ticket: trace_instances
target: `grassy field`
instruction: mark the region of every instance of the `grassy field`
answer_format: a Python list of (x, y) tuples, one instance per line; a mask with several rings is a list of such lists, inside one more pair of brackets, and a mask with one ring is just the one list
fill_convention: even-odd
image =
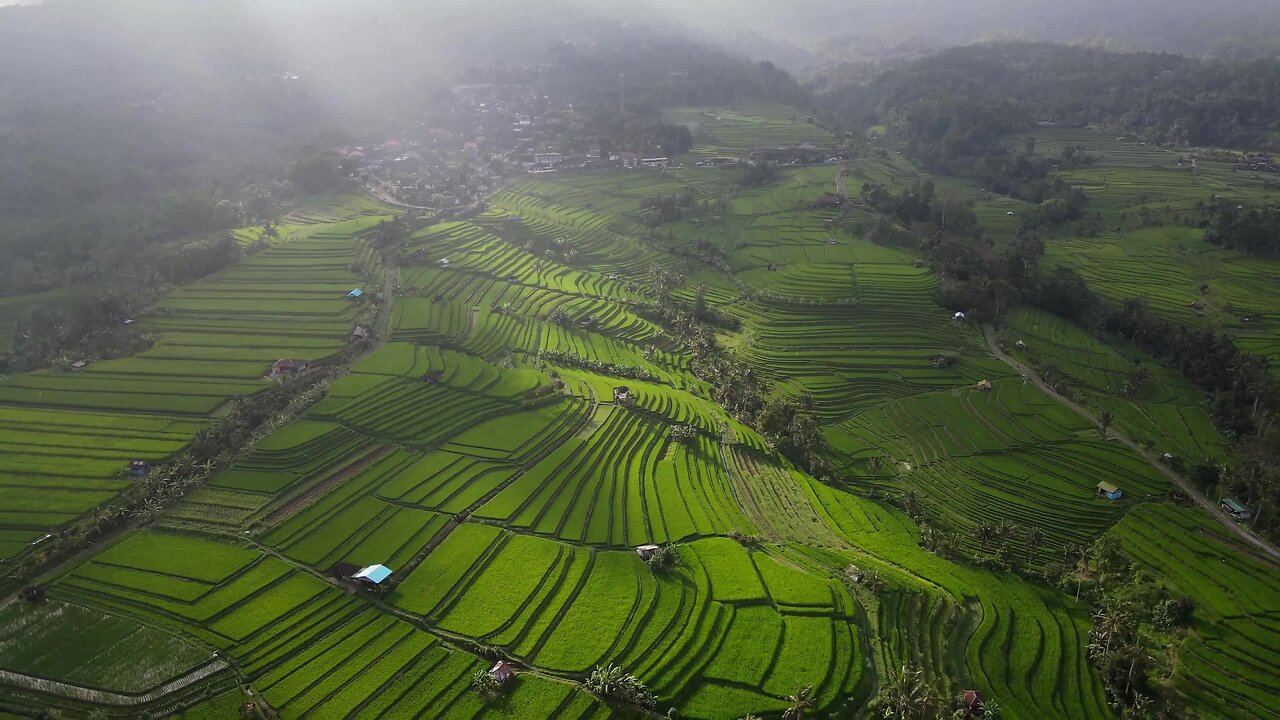
[[(1006, 718), (1115, 718), (1087, 652), (1091, 621), (1086, 607), (1048, 585), (967, 562), (991, 549), (971, 531), (997, 521), (1016, 528), (1008, 552), (1033, 573), (1109, 533), (1140, 563), (1197, 602), (1197, 615), (1170, 686), (1201, 717), (1280, 718), (1272, 672), (1280, 593), (1266, 569), (1239, 555), (1204, 516), (1166, 503), (1167, 478), (989, 354), (980, 331), (935, 303), (937, 280), (917, 264), (909, 242), (880, 245), (865, 239), (874, 219), (857, 204), (839, 215), (809, 205), (835, 188), (836, 166), (789, 168), (775, 185), (744, 190), (718, 168), (566, 175), (512, 182), (475, 219), (424, 226), (404, 244), (385, 337), (300, 418), (277, 429), (154, 523), (80, 557), (49, 578), (49, 603), (0, 608), (0, 669), (99, 691), (146, 695), (133, 710), (209, 719), (240, 701), (234, 682), (248, 682), (281, 717), (599, 718), (611, 712), (580, 685), (596, 665), (617, 663), (657, 695), (657, 712), (707, 720), (782, 715), (788, 696), (809, 685), (820, 716), (867, 717), (866, 703), (889, 672), (910, 663), (950, 697), (971, 688), (1000, 701)], [(0, 549), (12, 555), (120, 492), (119, 470), (130, 458), (163, 458), (181, 448), (230, 397), (263, 388), (266, 368), (279, 357), (319, 360), (338, 351), (360, 310), (342, 298), (351, 287), (382, 288), (381, 268), (360, 240), (379, 208), (333, 197), (293, 213), (288, 238), (226, 272), (170, 293), (143, 321), (161, 340), (144, 355), (92, 366), (85, 374), (36, 373), (0, 381)], [(1019, 309), (1000, 338), (1026, 363), (1058, 368), (1066, 389), (1153, 449), (1199, 459), (1223, 452), (1197, 392), (1120, 341), (1100, 341), (1055, 317)], [(717, 338), (767, 382), (771, 396), (805, 403), (821, 423), (832, 476), (820, 481), (777, 455), (766, 438), (727, 414), (692, 370), (695, 360), (645, 304), (654, 267), (688, 273), (675, 297), (708, 304), (740, 325)], [(707, 156), (833, 139), (795, 110), (761, 107), (670, 111), (669, 120), (698, 126)], [(688, 190), (711, 211), (650, 231), (644, 199)], [(386, 593), (352, 592), (327, 578), (336, 564), (386, 565), (394, 571)], [(849, 182), (909, 183), (920, 175), (898, 156), (849, 163)], [(498, 657), (521, 671), (499, 700), (486, 702), (469, 684)], [(1008, 228), (1006, 203), (942, 178), (941, 191), (971, 198), (996, 233)], [(0, 677), (0, 690), (81, 716), (94, 701), (41, 693)], [(922, 548), (922, 524), (956, 537), (955, 561)], [(634, 550), (649, 543), (673, 544), (674, 565), (654, 570)], [(1135, 361), (1149, 366), (1151, 382), (1131, 399), (1118, 394)], [(1105, 478), (1125, 489), (1123, 502), (1098, 500), (1094, 486)], [(45, 650), (82, 642), (92, 663)], [(722, 262), (691, 265), (688, 255), (710, 252)], [(693, 428), (689, 442), (673, 441), (675, 425)], [(878, 586), (849, 580), (874, 570)], [(1115, 161), (1143, 163), (1147, 148)], [(1121, 273), (1100, 253), (1095, 267)], [(1251, 273), (1266, 265), (1234, 259)]]

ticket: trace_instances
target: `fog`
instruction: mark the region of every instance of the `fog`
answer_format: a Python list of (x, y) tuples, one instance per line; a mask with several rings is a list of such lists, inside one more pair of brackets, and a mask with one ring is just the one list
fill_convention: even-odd
[[(720, 39), (752, 36), (765, 43), (786, 44), (804, 50), (817, 50), (834, 37), (857, 36), (892, 42), (907, 38), (924, 38), (938, 46), (963, 44), (999, 36), (1066, 42), (1107, 42), (1125, 48), (1197, 53), (1226, 38), (1267, 38), (1280, 33), (1280, 3), (1275, 0), (1026, 0), (672, 0), (540, 0), (534, 3), (497, 0), (188, 0), (160, 4), (148, 0), (47, 0), (43, 5), (74, 8), (76, 12), (98, 14), (115, 13), (136, 21), (147, 15), (187, 14), (195, 17), (216, 7), (225, 15), (255, 15), (255, 21), (282, 31), (275, 36), (287, 41), (298, 29), (339, 31), (346, 36), (415, 33), (420, 43), (450, 46), (466, 37), (457, 31), (484, 33), (484, 29), (526, 23), (538, 30), (553, 21), (573, 22), (574, 18), (606, 16), (622, 21), (660, 22), (696, 35)], [(0, 0), (0, 5), (31, 5), (39, 0)], [(430, 35), (435, 28), (446, 34)]]

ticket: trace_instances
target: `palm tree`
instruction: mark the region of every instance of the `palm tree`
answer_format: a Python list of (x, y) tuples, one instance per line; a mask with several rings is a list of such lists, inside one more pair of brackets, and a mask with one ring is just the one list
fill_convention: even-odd
[(1114, 416), (1112, 412), (1105, 410), (1099, 414), (1098, 418), (1101, 435), (1105, 440), (1108, 435), (1108, 430), (1114, 421)]
[(876, 455), (869, 458), (867, 462), (869, 472), (872, 477), (877, 476), (883, 464), (883, 460), (880, 456)]
[(1027, 557), (1027, 562), (1030, 562), (1034, 548), (1043, 540), (1043, 533), (1038, 526), (1030, 526), (1027, 531), (1026, 541)]
[(812, 686), (807, 686), (800, 689), (796, 694), (788, 696), (785, 699), (789, 707), (783, 712), (783, 720), (802, 720), (805, 711), (813, 708), (814, 704), (811, 697), (812, 690)]
[(1015, 526), (1006, 519), (1001, 518), (996, 524), (994, 528), (994, 532), (997, 539), (1004, 541), (1009, 540), (1015, 533)]
[(938, 705), (938, 698), (925, 680), (920, 670), (912, 670), (904, 665), (899, 673), (890, 672), (873, 703), (874, 706), (884, 711), (884, 717), (899, 720), (924, 717)]
[(590, 675), (585, 684), (587, 690), (601, 697), (612, 697), (616, 695), (627, 675), (620, 667), (611, 664), (602, 667), (597, 666)]
[(1109, 654), (1113, 643), (1121, 639), (1129, 630), (1128, 618), (1121, 608), (1114, 607), (1106, 607), (1096, 612), (1093, 617), (1094, 623), (1094, 629), (1092, 633), (1095, 641), (1094, 645), (1101, 645), (1101, 654)]
[(1075, 594), (1075, 600), (1078, 602), (1082, 586), (1084, 570), (1082, 565), (1088, 556), (1088, 547), (1073, 543), (1069, 543), (1064, 548), (1064, 560), (1069, 564), (1074, 566), (1077, 577), (1077, 590)]
[(985, 550), (989, 544), (995, 537), (995, 528), (989, 523), (984, 522), (974, 527), (971, 533), (975, 539), (979, 542)]

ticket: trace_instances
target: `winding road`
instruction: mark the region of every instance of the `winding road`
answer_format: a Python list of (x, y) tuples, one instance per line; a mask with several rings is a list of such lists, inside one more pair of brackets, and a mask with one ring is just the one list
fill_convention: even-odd
[[(1164, 464), (1156, 454), (1144, 448), (1113, 428), (1109, 428), (1106, 434), (1107, 438), (1121, 442), (1136, 452), (1155, 468), (1172, 481), (1185, 493), (1209, 513), (1225, 528), (1240, 539), (1263, 553), (1273, 566), (1280, 563), (1280, 550), (1252, 533), (1237, 523), (1217, 505), (1204, 496), (1189, 480)], [(989, 323), (982, 326), (983, 333), (989, 349), (999, 359), (1012, 367), (1040, 389), (1086, 419), (1096, 427), (1100, 427), (1101, 423), (1096, 415), (1081, 405), (1061, 395), (1046, 384), (1039, 374), (1023, 363), (1006, 354), (999, 346), (994, 327)]]

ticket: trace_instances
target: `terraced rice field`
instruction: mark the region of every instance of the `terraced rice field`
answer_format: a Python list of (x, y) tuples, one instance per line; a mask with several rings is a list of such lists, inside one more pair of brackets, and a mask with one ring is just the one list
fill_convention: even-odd
[[(1024, 308), (1011, 314), (1004, 340), (1011, 353), (1030, 364), (1066, 376), (1063, 386), (1079, 400), (1097, 409), (1112, 412), (1116, 424), (1131, 438), (1162, 454), (1168, 453), (1190, 462), (1224, 457), (1226, 441), (1213, 426), (1205, 398), (1188, 382), (1171, 369), (1163, 367), (1120, 338), (1111, 338), (1110, 344), (1103, 343), (1069, 322), (1037, 310)], [(1150, 379), (1131, 397), (1125, 397), (1125, 379), (1140, 366), (1146, 368)]]
[[(1178, 162), (1185, 154), (1118, 141), (1099, 132), (1056, 130), (1042, 137), (1042, 151), (1051, 152), (1065, 145), (1082, 145), (1100, 159), (1095, 166), (1063, 173), (1064, 179), (1085, 189), (1093, 201), (1090, 207), (1102, 213), (1109, 231), (1096, 237), (1063, 237), (1048, 243), (1046, 260), (1078, 269), (1094, 290), (1110, 301), (1144, 298), (1155, 313), (1184, 324), (1218, 327), (1233, 334), (1243, 349), (1269, 358), (1275, 368), (1280, 357), (1280, 325), (1275, 321), (1280, 307), (1280, 263), (1214, 247), (1203, 242), (1203, 230), (1182, 223), (1198, 202), (1207, 203), (1216, 195), (1248, 204), (1275, 203), (1280, 193), (1263, 179), (1235, 170), (1230, 163), (1201, 157), (1195, 169)], [(1144, 211), (1153, 218), (1145, 228), (1140, 219)]]
[[(990, 355), (980, 332), (935, 303), (937, 281), (905, 249), (872, 244), (862, 236), (874, 219), (857, 205), (838, 215), (809, 204), (835, 187), (835, 167), (789, 169), (776, 185), (743, 191), (728, 171), (702, 168), (570, 175), (513, 182), (475, 219), (425, 225), (400, 250), (399, 293), (377, 312), (343, 300), (351, 287), (385, 288), (385, 264), (360, 240), (379, 208), (334, 197), (294, 214), (286, 238), (231, 270), (172, 293), (141, 321), (161, 338), (152, 351), (73, 374), (39, 373), (0, 381), (0, 555), (32, 552), (28, 542), (81, 516), (125, 487), (117, 472), (131, 459), (162, 459), (182, 448), (230, 397), (262, 389), (267, 366), (282, 356), (319, 362), (339, 351), (354, 323), (387, 328), (301, 417), (276, 429), (145, 529), (132, 529), (50, 575), (48, 604), (0, 607), (0, 713), (54, 705), (77, 717), (98, 705), (114, 717), (176, 714), (212, 718), (239, 704), (241, 682), (284, 718), (602, 718), (618, 714), (581, 685), (595, 666), (613, 662), (648, 685), (660, 712), (707, 720), (783, 714), (789, 695), (811, 686), (817, 714), (859, 718), (887, 674), (909, 663), (951, 697), (971, 687), (1000, 702), (1008, 719), (1115, 718), (1087, 652), (1091, 617), (1071, 596), (1020, 575), (983, 569), (962, 559), (989, 551), (970, 532), (986, 521), (1039, 529), (1041, 539), (1012, 549), (1024, 566), (1041, 571), (1072, 546), (1112, 533), (1137, 562), (1195, 600), (1198, 612), (1170, 686), (1204, 717), (1277, 718), (1274, 645), (1280, 587), (1203, 516), (1165, 503), (1166, 477)], [(1002, 337), (1025, 362), (1056, 366), (1084, 403), (1113, 409), (1126, 432), (1190, 458), (1222, 452), (1199, 397), (1172, 373), (1152, 365), (1151, 385), (1130, 401), (1115, 395), (1138, 354), (1048, 316), (1019, 310)], [(804, 403), (821, 423), (831, 475), (819, 480), (771, 450), (770, 441), (717, 405), (692, 356), (653, 313), (647, 287), (654, 267), (688, 274), (674, 297), (708, 304), (741, 324), (716, 339), (766, 381), (770, 396)], [(832, 139), (787, 109), (673, 111), (672, 119), (702, 124), (712, 154)], [(649, 232), (643, 200), (686, 190), (705, 205), (696, 217)], [(899, 159), (852, 162), (851, 181), (910, 182), (916, 170)], [(472, 676), (503, 658), (518, 674), (494, 702), (470, 690)], [(956, 561), (923, 550), (920, 525), (897, 507), (912, 507), (920, 522), (958, 537)], [(381, 590), (359, 589), (331, 576), (380, 563), (393, 571)], [(635, 548), (670, 543), (675, 563), (651, 569)], [(1122, 502), (1098, 500), (1094, 486), (1104, 478), (1124, 488)], [(43, 649), (92, 648), (93, 663)], [(687, 259), (710, 248), (722, 260), (713, 267)], [(675, 425), (691, 427), (693, 438), (677, 442)], [(852, 580), (873, 570), (878, 586)]]
[(710, 156), (736, 155), (760, 149), (798, 146), (808, 144), (817, 147), (832, 147), (835, 141), (830, 133), (814, 124), (805, 113), (782, 105), (757, 104), (734, 108), (677, 108), (664, 111), (666, 122), (687, 125), (693, 130), (697, 144), (693, 153)]
[(343, 348), (360, 308), (343, 298), (362, 278), (350, 269), (360, 264), (365, 248), (359, 236), (381, 218), (376, 204), (335, 198), (306, 206), (284, 226), (280, 243), (226, 270), (169, 294), (137, 320), (158, 339), (153, 348), (134, 357), (89, 364), (82, 372), (44, 371), (0, 377), (0, 558), (12, 558), (34, 550), (32, 542), (69, 524), (115, 496), (129, 484), (121, 475), (131, 460), (160, 461), (178, 452), (233, 398), (265, 389), (270, 365), (281, 357), (318, 362)]
[(1274, 566), (1268, 566), (1239, 555), (1233, 548), (1233, 541), (1216, 525), (1190, 510), (1168, 506), (1151, 506), (1129, 515), (1111, 531), (1142, 567), (1161, 576), (1196, 602), (1197, 614), (1188, 640), (1178, 651), (1179, 667), (1171, 683), (1177, 692), (1216, 717), (1231, 718), (1267, 717), (1275, 713), (1275, 699), (1280, 689), (1274, 669), (1280, 661), (1280, 615), (1273, 600), (1280, 591)]

